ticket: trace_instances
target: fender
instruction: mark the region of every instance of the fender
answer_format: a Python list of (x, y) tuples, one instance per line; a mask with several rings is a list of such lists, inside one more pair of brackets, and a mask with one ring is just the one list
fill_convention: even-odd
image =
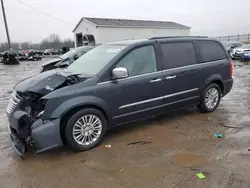
[[(50, 118), (52, 119), (56, 119), (61, 117), (74, 108), (86, 105), (93, 105), (98, 107), (102, 109), (106, 114), (109, 122), (112, 122), (110, 121), (112, 118), (112, 113), (108, 104), (103, 100), (97, 97), (89, 96), (81, 96), (73, 98), (72, 98), (66, 101), (61, 104), (51, 113)], [(47, 113), (46, 115), (48, 115)]]
[(225, 88), (224, 83), (222, 76), (218, 74), (215, 74), (211, 76), (206, 79), (205, 82), (204, 87), (202, 91), (204, 90), (206, 86), (212, 82), (217, 81), (221, 81), (222, 85), (223, 83), (223, 88)]

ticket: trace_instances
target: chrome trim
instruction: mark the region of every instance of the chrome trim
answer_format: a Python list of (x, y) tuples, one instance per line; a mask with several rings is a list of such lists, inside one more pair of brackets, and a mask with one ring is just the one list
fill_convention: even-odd
[(160, 78), (156, 79), (154, 79), (149, 82), (152, 83), (162, 81), (162, 79)]
[[(162, 72), (163, 73), (174, 70), (177, 70), (185, 68), (200, 66), (210, 64), (217, 63), (221, 61), (228, 60), (226, 59), (221, 59), (223, 60), (218, 60), (210, 62), (203, 63), (199, 63), (192, 65), (185, 66), (169, 69), (157, 71), (150, 73), (139, 75), (126, 78), (122, 79), (119, 80), (121, 80), (133, 78), (138, 77), (149, 75), (156, 73)], [(96, 83), (98, 84), (109, 83), (113, 81), (106, 81), (104, 82)]]
[(199, 89), (200, 88), (193, 88), (195, 89), (185, 90), (184, 91), (171, 94), (163, 96), (164, 99), (167, 98), (171, 97), (182, 94), (195, 91)]
[(11, 95), (11, 97), (7, 106), (6, 110), (7, 114), (11, 114), (14, 110), (19, 102), (20, 102), (22, 98), (19, 96), (18, 96), (16, 91), (14, 90)]
[(142, 101), (129, 104), (125, 105), (119, 107), (119, 109), (121, 109), (129, 107), (138, 105), (150, 102), (163, 99), (163, 97), (156, 97), (158, 98), (154, 98)]
[[(130, 79), (139, 77), (148, 76), (149, 75), (162, 73), (162, 71), (156, 71), (154, 72), (148, 73), (140, 75), (133, 76), (121, 79), (117, 79), (116, 81)], [(97, 83), (98, 85), (101, 84), (106, 83), (110, 83), (114, 81), (106, 81), (104, 82)]]
[(194, 91), (198, 90), (198, 88), (194, 88), (194, 89), (187, 90), (180, 92), (175, 93), (163, 96), (150, 99), (137, 102), (124, 105), (119, 107), (119, 109), (121, 109), (129, 107), (138, 105), (154, 101), (167, 98), (178, 95)]
[(107, 81), (103, 82), (97, 83), (97, 85), (108, 84), (106, 83), (111, 83), (111, 81)]
[(172, 102), (164, 104), (149, 108), (145, 109), (132, 112), (120, 115), (113, 117), (113, 119), (115, 119), (126, 116), (142, 112), (155, 109), (166, 106), (181, 102), (197, 98), (199, 98), (199, 96), (193, 96), (195, 97), (191, 97), (184, 99)]
[(172, 75), (174, 76), (167, 76), (166, 79), (172, 79), (176, 78), (176, 75)]

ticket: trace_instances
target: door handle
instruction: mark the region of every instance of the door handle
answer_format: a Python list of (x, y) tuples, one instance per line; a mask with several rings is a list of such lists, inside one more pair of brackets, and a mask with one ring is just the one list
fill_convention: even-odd
[(173, 76), (167, 76), (166, 79), (172, 79), (176, 78), (176, 75), (171, 75)]
[(162, 81), (162, 79), (158, 78), (159, 79), (154, 79), (149, 82), (152, 83)]

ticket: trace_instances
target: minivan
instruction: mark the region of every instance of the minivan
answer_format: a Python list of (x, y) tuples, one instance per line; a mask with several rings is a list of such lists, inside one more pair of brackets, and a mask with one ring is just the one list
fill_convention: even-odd
[(203, 112), (213, 112), (218, 106), (222, 97), (229, 93), (233, 85), (232, 72), (232, 61), (222, 44), (218, 41), (204, 37), (158, 37), (141, 40), (127, 40), (100, 45), (83, 55), (66, 69), (60, 70), (53, 70), (44, 72), (22, 81), (15, 86), (9, 103), (7, 107), (7, 111), (11, 141), (14, 149), (19, 155), (23, 155), (31, 145), (35, 147), (37, 153), (66, 145), (75, 151), (82, 151), (90, 149), (101, 143), (108, 129), (133, 121), (181, 108), (196, 106)]

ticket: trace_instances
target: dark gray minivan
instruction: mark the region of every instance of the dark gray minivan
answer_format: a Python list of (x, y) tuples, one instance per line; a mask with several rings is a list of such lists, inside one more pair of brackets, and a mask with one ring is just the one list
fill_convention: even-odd
[(187, 107), (196, 106), (203, 112), (212, 112), (218, 107), (221, 98), (230, 92), (233, 84), (232, 73), (232, 62), (226, 51), (220, 42), (204, 37), (164, 37), (141, 40), (129, 40), (101, 45), (88, 52), (64, 70), (53, 70), (42, 73), (22, 81), (15, 86), (7, 110), (11, 142), (15, 151), (22, 156), (30, 145), (35, 146), (38, 153), (47, 150), (59, 147), (65, 144), (76, 151), (83, 151), (94, 147), (102, 141), (108, 129), (121, 124), (166, 112), (170, 110)]

